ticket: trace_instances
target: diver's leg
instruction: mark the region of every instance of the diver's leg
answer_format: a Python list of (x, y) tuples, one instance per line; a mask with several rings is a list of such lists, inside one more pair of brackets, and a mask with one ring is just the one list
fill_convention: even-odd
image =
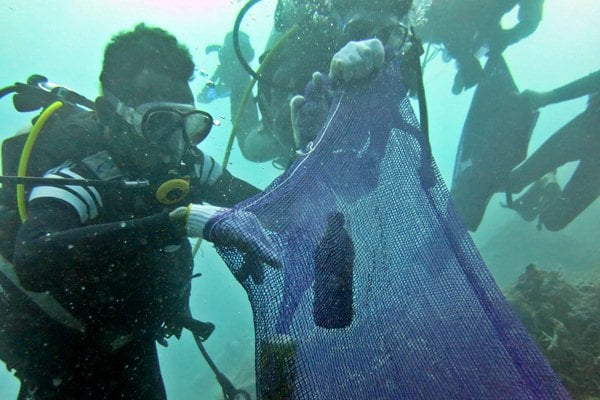
[(564, 228), (600, 196), (600, 160), (596, 155), (588, 159), (582, 160), (568, 183), (565, 187), (561, 195), (546, 206), (542, 206), (540, 214), (540, 223), (544, 225), (549, 231), (556, 231)]
[(512, 193), (518, 193), (528, 185), (539, 179), (549, 172), (553, 171), (562, 165), (568, 162), (578, 160), (581, 154), (586, 152), (585, 148), (588, 144), (587, 136), (592, 135), (592, 122), (599, 120), (588, 112), (585, 112), (580, 114), (560, 129), (545, 142), (530, 156), (521, 164), (512, 171), (509, 176), (509, 188)]
[(166, 400), (166, 393), (161, 374), (157, 352), (154, 341), (145, 340), (135, 340), (116, 352), (114, 360), (117, 363), (115, 367), (120, 369), (118, 380), (116, 387), (116, 393), (113, 393), (113, 398), (120, 398), (132, 400)]
[(17, 400), (31, 400), (30, 391), (27, 386), (23, 383), (21, 383), (20, 388), (20, 389), (17, 396)]
[(272, 160), (285, 153), (285, 152), (280, 142), (274, 137), (272, 133), (265, 128), (260, 129), (255, 129), (248, 133), (244, 140), (243, 147), (241, 147), (242, 153), (245, 158), (251, 161), (258, 162), (263, 162)]

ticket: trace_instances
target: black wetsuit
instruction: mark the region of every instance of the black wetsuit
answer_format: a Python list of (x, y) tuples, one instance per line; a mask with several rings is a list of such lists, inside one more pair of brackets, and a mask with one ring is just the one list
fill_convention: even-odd
[(540, 222), (550, 230), (560, 230), (566, 226), (600, 196), (600, 70), (551, 92), (548, 104), (554, 103), (590, 94), (587, 108), (555, 133), (547, 140), (524, 162), (512, 171), (509, 178), (511, 190), (516, 193), (546, 174), (571, 161), (579, 161), (577, 168), (563, 190), (561, 196), (545, 206), (540, 212)]
[[(424, 42), (442, 44), (449, 58), (456, 59), (458, 70), (453, 91), (457, 94), (477, 84), (482, 77), (482, 69), (477, 55), (484, 47), (494, 53), (501, 53), (509, 46), (532, 34), (541, 22), (544, 0), (436, 0), (427, 11), (426, 21), (421, 27), (417, 27), (417, 32)], [(518, 5), (518, 23), (508, 29), (503, 29), (501, 23), (502, 17), (510, 11)]]
[[(49, 171), (45, 176), (98, 179), (114, 177), (150, 180), (152, 190), (128, 190), (117, 187), (39, 186), (31, 190), (27, 219), (19, 230), (13, 263), (22, 285), (29, 290), (50, 292), (66, 310), (86, 326), (85, 334), (58, 324), (39, 324), (36, 334), (48, 344), (33, 355), (29, 370), (22, 373), (30, 383), (22, 386), (21, 398), (25, 398), (25, 390), (37, 387), (35, 399), (160, 399), (166, 398), (154, 343), (163, 324), (177, 329), (189, 314), (188, 301), (193, 264), (190, 244), (182, 227), (170, 220), (168, 211), (178, 206), (207, 201), (218, 206), (230, 206), (257, 193), (258, 189), (234, 177), (197, 149), (190, 149), (177, 170), (149, 176), (132, 171), (112, 158), (101, 141), (81, 152), (87, 156), (79, 160), (69, 161)], [(189, 176), (191, 185), (190, 193), (174, 205), (165, 206), (156, 200), (154, 189), (168, 179), (177, 176)]]

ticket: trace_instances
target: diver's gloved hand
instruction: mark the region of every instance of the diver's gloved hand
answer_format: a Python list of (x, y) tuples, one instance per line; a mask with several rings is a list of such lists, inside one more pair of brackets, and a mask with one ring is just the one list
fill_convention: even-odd
[(233, 247), (240, 251), (244, 256), (242, 267), (237, 277), (241, 282), (251, 275), (256, 284), (262, 283), (263, 278), (262, 263), (267, 264), (275, 268), (281, 268), (282, 262), (273, 241), (268, 236), (257, 217), (250, 212), (234, 210), (207, 205), (191, 204), (187, 207), (181, 207), (171, 212), (172, 218), (181, 218), (183, 213), (181, 209), (185, 210), (186, 214), (185, 218), (187, 232), (189, 237), (201, 237), (217, 245)]
[[(211, 80), (209, 80), (197, 96), (196, 99), (199, 103), (207, 104), (217, 99), (231, 96), (231, 92), (230, 88), (221, 82), (216, 83)], [(214, 76), (218, 76), (219, 72), (218, 68)]]
[(333, 94), (330, 79), (319, 72), (315, 72), (305, 92), (305, 96), (298, 95), (293, 97), (290, 103), (293, 137), (297, 149), (304, 149), (308, 143), (314, 139), (318, 131), (325, 122)]
[(381, 41), (377, 39), (370, 39), (359, 41), (350, 41), (340, 50), (333, 56), (330, 65), (329, 76), (333, 79), (339, 79), (346, 83), (350, 83), (362, 80), (369, 77), (382, 66), (385, 60), (385, 52), (384, 47)]
[(203, 232), (204, 238), (218, 245), (234, 247), (243, 253), (243, 260), (242, 267), (235, 278), (243, 282), (250, 274), (256, 284), (262, 284), (264, 277), (262, 267), (263, 263), (275, 268), (280, 268), (283, 264), (275, 244), (254, 214), (246, 211), (232, 210), (227, 210), (216, 215), (207, 222)]
[(357, 82), (368, 78), (382, 66), (385, 60), (385, 51), (382, 43), (377, 38), (360, 41), (350, 41), (332, 57), (330, 65), (329, 75), (325, 76), (319, 72), (313, 73), (312, 80), (307, 87), (305, 96), (295, 96), (290, 103), (293, 135), (296, 147), (302, 149), (314, 138), (317, 132), (324, 124), (332, 97), (332, 82), (349, 83)]

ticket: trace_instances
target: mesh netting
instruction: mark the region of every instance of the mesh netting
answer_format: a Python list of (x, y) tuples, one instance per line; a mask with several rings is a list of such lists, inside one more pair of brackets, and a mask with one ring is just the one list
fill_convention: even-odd
[[(557, 399), (569, 397), (511, 310), (489, 273), (449, 199), (449, 194), (436, 168), (423, 154), (424, 141), (400, 80), (399, 67), (389, 62), (376, 80), (367, 87), (351, 88), (335, 97), (327, 122), (305, 156), (301, 157), (262, 194), (237, 207), (255, 213), (278, 245), (285, 261), (282, 270), (266, 269), (264, 283), (258, 286), (250, 279), (243, 282), (253, 308), (256, 334), (257, 395), (263, 399)], [(223, 247), (218, 249), (234, 273), (242, 267), (240, 253)]]

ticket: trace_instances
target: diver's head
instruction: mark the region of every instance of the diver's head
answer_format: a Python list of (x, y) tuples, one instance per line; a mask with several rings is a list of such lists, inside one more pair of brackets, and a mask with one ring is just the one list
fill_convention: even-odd
[[(156, 96), (173, 97), (172, 101), (185, 102), (193, 102), (193, 97), (187, 83), (192, 79), (195, 66), (189, 51), (185, 46), (181, 45), (173, 35), (159, 28), (139, 24), (133, 30), (120, 33), (114, 36), (105, 49), (103, 65), (100, 79), (102, 90), (108, 90), (124, 102), (134, 105), (149, 101), (156, 100)], [(177, 85), (171, 89), (160, 82), (153, 83), (152, 79), (158, 80), (169, 79), (167, 83)], [(147, 76), (150, 72), (154, 76)]]
[(406, 40), (407, 31), (401, 24), (412, 5), (412, 0), (332, 0), (332, 9), (338, 16), (339, 22), (346, 40), (363, 40), (376, 37), (386, 44), (395, 45), (401, 45), (400, 41)]
[(163, 165), (172, 166), (179, 163), (184, 152), (190, 142), (197, 144), (207, 135), (212, 125), (212, 117), (207, 113), (195, 109), (193, 96), (189, 83), (193, 75), (194, 65), (188, 49), (179, 44), (174, 36), (159, 28), (151, 28), (141, 24), (132, 31), (122, 33), (114, 37), (105, 50), (103, 68), (100, 78), (103, 95), (98, 102), (99, 116), (111, 132), (111, 141), (118, 152), (127, 153), (129, 162), (143, 170)]

